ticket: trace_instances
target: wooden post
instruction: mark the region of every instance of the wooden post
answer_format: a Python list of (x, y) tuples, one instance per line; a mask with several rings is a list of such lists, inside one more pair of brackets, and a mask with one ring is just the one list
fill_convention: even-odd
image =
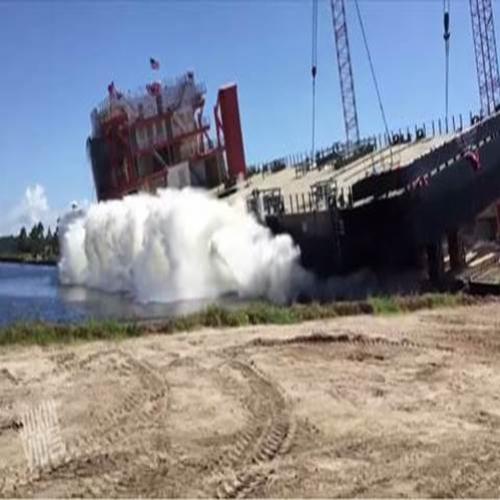
[(444, 263), (441, 239), (435, 242), (428, 245), (427, 246), (428, 273), (430, 281), (435, 285), (441, 285), (444, 274)]
[(450, 266), (452, 271), (457, 271), (461, 269), (465, 264), (465, 254), (463, 246), (458, 230), (454, 230), (447, 233), (448, 246), (448, 250), (450, 261)]

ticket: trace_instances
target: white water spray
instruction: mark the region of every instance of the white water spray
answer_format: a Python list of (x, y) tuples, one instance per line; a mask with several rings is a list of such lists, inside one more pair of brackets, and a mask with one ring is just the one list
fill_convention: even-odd
[(273, 236), (268, 228), (262, 227), (245, 209), (241, 201), (233, 206), (224, 201), (212, 198), (205, 192), (187, 188), (182, 190), (160, 190), (157, 195), (142, 194), (130, 196), (118, 201), (110, 201), (92, 205), (87, 211), (71, 212), (62, 219), (60, 226), (61, 243), (60, 280), (63, 284), (77, 284), (112, 292), (126, 292), (140, 302), (164, 302), (215, 297), (228, 293), (235, 293), (244, 298), (264, 298), (281, 303), (294, 299), (302, 288), (313, 279), (299, 264), (300, 252), (289, 235)]

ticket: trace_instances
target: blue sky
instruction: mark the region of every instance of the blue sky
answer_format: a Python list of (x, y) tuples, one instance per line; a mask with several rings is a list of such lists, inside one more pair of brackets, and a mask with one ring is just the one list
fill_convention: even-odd
[[(238, 82), (241, 114), (247, 162), (256, 162), (310, 148), (311, 106), (311, 0), (101, 1), (82, 2), (70, 1), (0, 1), (0, 109), (3, 120), (0, 126), (0, 166), (3, 176), (0, 186), (0, 209), (4, 215), (0, 233), (41, 214), (50, 220), (73, 200), (95, 200), (95, 196), (84, 144), (90, 128), (89, 112), (105, 96), (108, 83), (113, 79), (120, 90), (135, 89), (152, 77), (148, 62), (150, 55), (160, 60), (164, 76), (175, 76), (190, 68), (207, 84), (209, 105), (213, 105), (218, 87), (229, 81)], [(444, 54), (441, 0), (359, 0), (390, 127), (397, 128), (444, 115)], [(318, 80), (317, 85), (317, 143), (323, 146), (344, 137), (344, 132), (329, 1), (319, 0)], [(468, 0), (451, 0), (450, 111), (458, 113), (479, 107)], [(361, 135), (383, 130), (353, 1), (347, 0), (350, 41)], [(495, 17), (500, 20), (500, 2), (495, 2)]]

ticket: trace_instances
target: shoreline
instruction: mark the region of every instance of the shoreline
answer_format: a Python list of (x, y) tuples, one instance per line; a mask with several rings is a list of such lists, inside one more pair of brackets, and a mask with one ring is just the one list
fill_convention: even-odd
[(122, 320), (91, 320), (83, 323), (71, 324), (62, 324), (42, 322), (15, 323), (11, 325), (0, 327), (0, 346), (15, 345), (39, 345), (64, 344), (81, 341), (117, 340), (135, 337), (142, 337), (152, 334), (167, 334), (190, 332), (206, 328), (214, 328), (218, 330), (249, 326), (301, 324), (317, 320), (329, 320), (349, 316), (381, 316), (400, 315), (421, 310), (448, 309), (491, 302), (492, 298), (479, 298), (462, 294), (422, 294), (424, 295), (406, 296), (375, 297), (364, 301), (348, 302), (297, 304), (286, 306), (279, 306), (268, 303), (257, 302), (238, 309), (230, 309), (219, 306), (210, 306), (201, 311), (181, 316), (158, 319)]
[(45, 266), (56, 267), (58, 263), (58, 260), (50, 259), (28, 259), (23, 257), (13, 256), (0, 256), (0, 264), (3, 263), (17, 264), (26, 265)]

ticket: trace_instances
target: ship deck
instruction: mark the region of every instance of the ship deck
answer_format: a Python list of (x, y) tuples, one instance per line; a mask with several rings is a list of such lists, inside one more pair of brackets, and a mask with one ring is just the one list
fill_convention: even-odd
[[(353, 184), (366, 177), (392, 170), (406, 167), (422, 156), (439, 147), (458, 134), (450, 134), (427, 138), (417, 142), (395, 145), (391, 147), (387, 147), (364, 156), (339, 169), (335, 170), (332, 162), (319, 168), (314, 168), (306, 171), (296, 167), (289, 167), (274, 173), (255, 174), (244, 182), (238, 191), (227, 197), (229, 202), (237, 197), (245, 198), (251, 194), (253, 190), (281, 189), (285, 211), (293, 211), (294, 199), (303, 195), (307, 196), (313, 186), (317, 183), (329, 181), (335, 182), (338, 191), (347, 193)], [(219, 194), (219, 190), (214, 191)]]

